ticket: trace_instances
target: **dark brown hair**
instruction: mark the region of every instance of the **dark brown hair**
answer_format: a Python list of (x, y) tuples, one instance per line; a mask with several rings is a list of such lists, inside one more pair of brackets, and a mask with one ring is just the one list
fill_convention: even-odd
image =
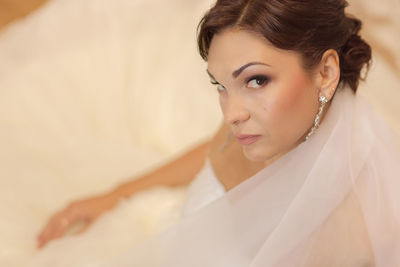
[(303, 67), (307, 70), (312, 70), (320, 61), (324, 52), (329, 49), (335, 49), (338, 53), (340, 61), (340, 82), (346, 83), (356, 92), (360, 79), (366, 79), (360, 75), (362, 70), (365, 65), (367, 74), (371, 60), (371, 47), (358, 35), (362, 25), (361, 20), (346, 15), (344, 10), (348, 3), (344, 0), (218, 0), (214, 6), (205, 14), (198, 26), (198, 44), (200, 55), (207, 61), (209, 46), (214, 35), (230, 27), (235, 27), (264, 36), (274, 46), (281, 49), (296, 51), (301, 54)]

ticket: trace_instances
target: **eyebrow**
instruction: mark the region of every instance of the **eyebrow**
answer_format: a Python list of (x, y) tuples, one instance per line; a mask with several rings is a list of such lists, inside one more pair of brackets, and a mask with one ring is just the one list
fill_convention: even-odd
[[(265, 63), (259, 62), (251, 62), (242, 66), (238, 69), (233, 72), (232, 75), (233, 78), (236, 78), (247, 68), (254, 65), (262, 65), (271, 67), (271, 65)], [(209, 76), (214, 80), (216, 80), (212, 74), (210, 73), (208, 69), (206, 70)]]

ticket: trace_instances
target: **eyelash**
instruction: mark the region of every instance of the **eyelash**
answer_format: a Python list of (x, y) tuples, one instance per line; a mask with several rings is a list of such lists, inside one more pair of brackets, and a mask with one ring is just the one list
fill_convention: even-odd
[[(260, 86), (257, 88), (260, 88), (264, 86), (266, 82), (267, 82), (271, 79), (267, 76), (261, 75), (254, 75), (256, 76), (252, 76), (246, 80), (246, 84), (249, 85), (247, 84), (253, 80), (256, 80), (261, 81), (261, 85), (257, 85)], [(212, 85), (217, 85), (217, 90), (219, 91), (223, 91), (219, 89), (219, 85), (220, 86), (224, 88), (222, 85), (215, 81), (210, 81)]]
[(247, 86), (252, 80), (256, 80), (261, 81), (261, 84), (258, 84), (258, 81), (257, 83), (259, 87), (257, 88), (260, 88), (264, 86), (266, 82), (267, 82), (271, 79), (267, 76), (261, 75), (256, 75), (254, 76), (253, 76), (247, 79), (246, 82)]
[(217, 85), (217, 90), (220, 92), (224, 90), (220, 90), (219, 87), (220, 86), (224, 88), (222, 85), (215, 81), (211, 81), (211, 84), (216, 85)]

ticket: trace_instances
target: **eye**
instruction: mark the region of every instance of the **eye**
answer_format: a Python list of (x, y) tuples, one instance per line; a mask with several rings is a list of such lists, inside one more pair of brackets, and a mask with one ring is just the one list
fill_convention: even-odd
[(209, 81), (212, 83), (210, 84), (217, 85), (217, 91), (221, 92), (224, 91), (225, 91), (225, 89), (222, 85), (215, 81)]
[(260, 88), (266, 84), (269, 80), (269, 77), (265, 76), (253, 76), (247, 80), (247, 86), (251, 88)]

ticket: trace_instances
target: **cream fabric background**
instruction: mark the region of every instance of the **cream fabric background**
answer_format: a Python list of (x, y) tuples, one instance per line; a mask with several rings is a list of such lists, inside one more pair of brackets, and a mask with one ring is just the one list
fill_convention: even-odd
[[(24, 20), (11, 24), (0, 36), (0, 197), (0, 266), (79, 266), (92, 266), (171, 224), (179, 218), (179, 209), (185, 197), (185, 188), (173, 190), (160, 188), (138, 195), (124, 202), (115, 210), (104, 216), (84, 235), (70, 237), (53, 242), (40, 252), (35, 250), (35, 237), (49, 216), (72, 200), (106, 191), (123, 181), (161, 164), (190, 146), (212, 135), (221, 120), (215, 89), (210, 86), (205, 71), (206, 66), (197, 54), (195, 43), (195, 31), (198, 20), (212, 1), (208, 0), (84, 0), (53, 0)], [(397, 103), (400, 98), (400, 53), (396, 45), (400, 42), (399, 0), (387, 0), (376, 3), (354, 0), (351, 10), (365, 20), (364, 34), (376, 49), (374, 63), (367, 83), (361, 85), (360, 92), (368, 96), (396, 132), (400, 134), (400, 109)]]

